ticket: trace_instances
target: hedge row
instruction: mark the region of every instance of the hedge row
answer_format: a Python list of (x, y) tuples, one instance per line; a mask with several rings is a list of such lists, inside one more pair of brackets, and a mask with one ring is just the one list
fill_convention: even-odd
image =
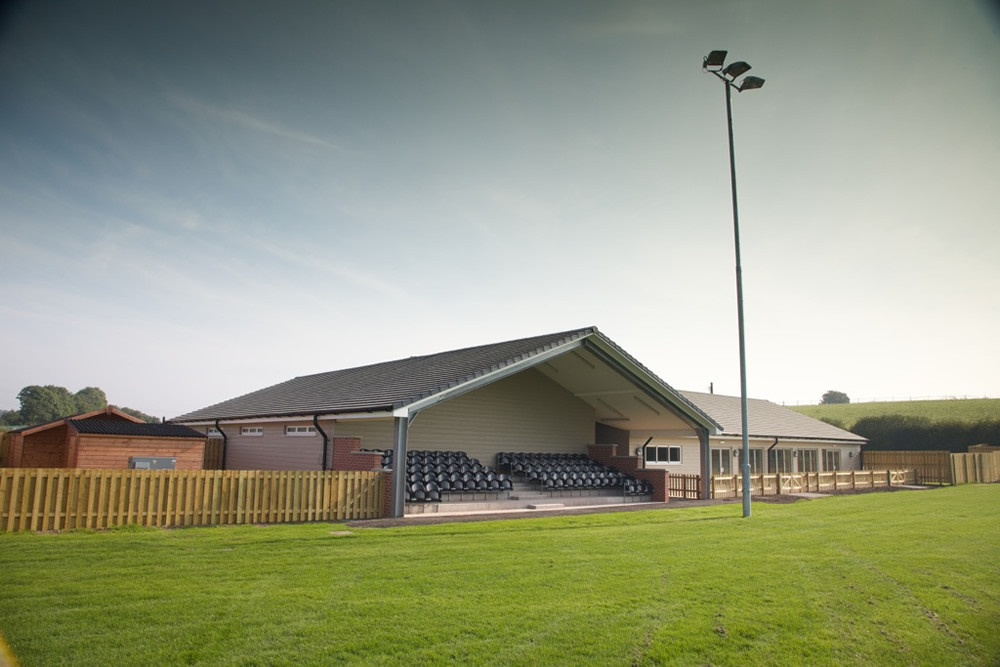
[(1000, 445), (1000, 419), (972, 422), (946, 421), (932, 421), (925, 417), (898, 415), (885, 415), (883, 416), (863, 417), (856, 422), (850, 430), (855, 433), (869, 439), (869, 444), (866, 448), (870, 450), (945, 450), (953, 452), (965, 452), (970, 445), (983, 444)]

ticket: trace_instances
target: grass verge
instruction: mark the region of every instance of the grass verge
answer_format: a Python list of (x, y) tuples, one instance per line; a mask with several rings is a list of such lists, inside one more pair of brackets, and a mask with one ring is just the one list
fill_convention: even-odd
[(934, 490), (840, 496), (785, 505), (755, 504), (753, 518), (744, 521), (734, 505), (613, 514), (379, 529), (347, 529), (335, 524), (225, 527), (172, 530), (143, 529), (52, 535), (0, 534), (0, 629), (23, 664), (331, 663), (660, 664), (996, 664), (1000, 657), (1000, 564), (1000, 485), (972, 485)]

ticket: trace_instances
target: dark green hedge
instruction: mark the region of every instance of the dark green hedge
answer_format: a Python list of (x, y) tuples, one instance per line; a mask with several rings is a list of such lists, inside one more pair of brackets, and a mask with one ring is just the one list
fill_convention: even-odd
[(866, 448), (870, 450), (945, 450), (953, 452), (965, 452), (970, 445), (983, 444), (1000, 445), (1000, 420), (985, 420), (971, 423), (954, 421), (932, 421), (924, 417), (897, 415), (887, 415), (874, 417), (865, 417), (858, 420), (850, 430), (855, 433), (869, 439), (870, 443)]

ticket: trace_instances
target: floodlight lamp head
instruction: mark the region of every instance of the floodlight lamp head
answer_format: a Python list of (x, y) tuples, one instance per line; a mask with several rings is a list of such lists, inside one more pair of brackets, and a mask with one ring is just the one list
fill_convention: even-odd
[(728, 77), (731, 81), (735, 79), (750, 70), (751, 66), (747, 63), (743, 61), (737, 61), (729, 65), (722, 70), (722, 73)]
[(737, 85), (737, 90), (741, 92), (745, 90), (760, 89), (764, 84), (765, 80), (762, 78), (754, 76), (746, 76), (738, 87)]
[(721, 69), (725, 61), (728, 52), (724, 50), (713, 50), (703, 60), (703, 70), (710, 71), (717, 71)]

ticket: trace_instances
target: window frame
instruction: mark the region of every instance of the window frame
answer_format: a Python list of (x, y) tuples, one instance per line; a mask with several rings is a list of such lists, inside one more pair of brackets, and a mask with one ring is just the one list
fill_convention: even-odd
[(286, 425), (284, 429), (284, 435), (291, 437), (309, 437), (317, 435), (316, 427), (312, 425)]
[[(651, 464), (662, 465), (678, 465), (682, 464), (683, 454), (683, 448), (679, 445), (646, 445), (644, 455), (644, 461), (647, 465)], [(659, 458), (665, 453), (666, 459)], [(651, 459), (650, 454), (655, 456)], [(672, 456), (676, 453), (676, 457)]]
[(263, 436), (263, 426), (243, 426), (240, 430), (240, 435), (248, 437), (259, 437)]

